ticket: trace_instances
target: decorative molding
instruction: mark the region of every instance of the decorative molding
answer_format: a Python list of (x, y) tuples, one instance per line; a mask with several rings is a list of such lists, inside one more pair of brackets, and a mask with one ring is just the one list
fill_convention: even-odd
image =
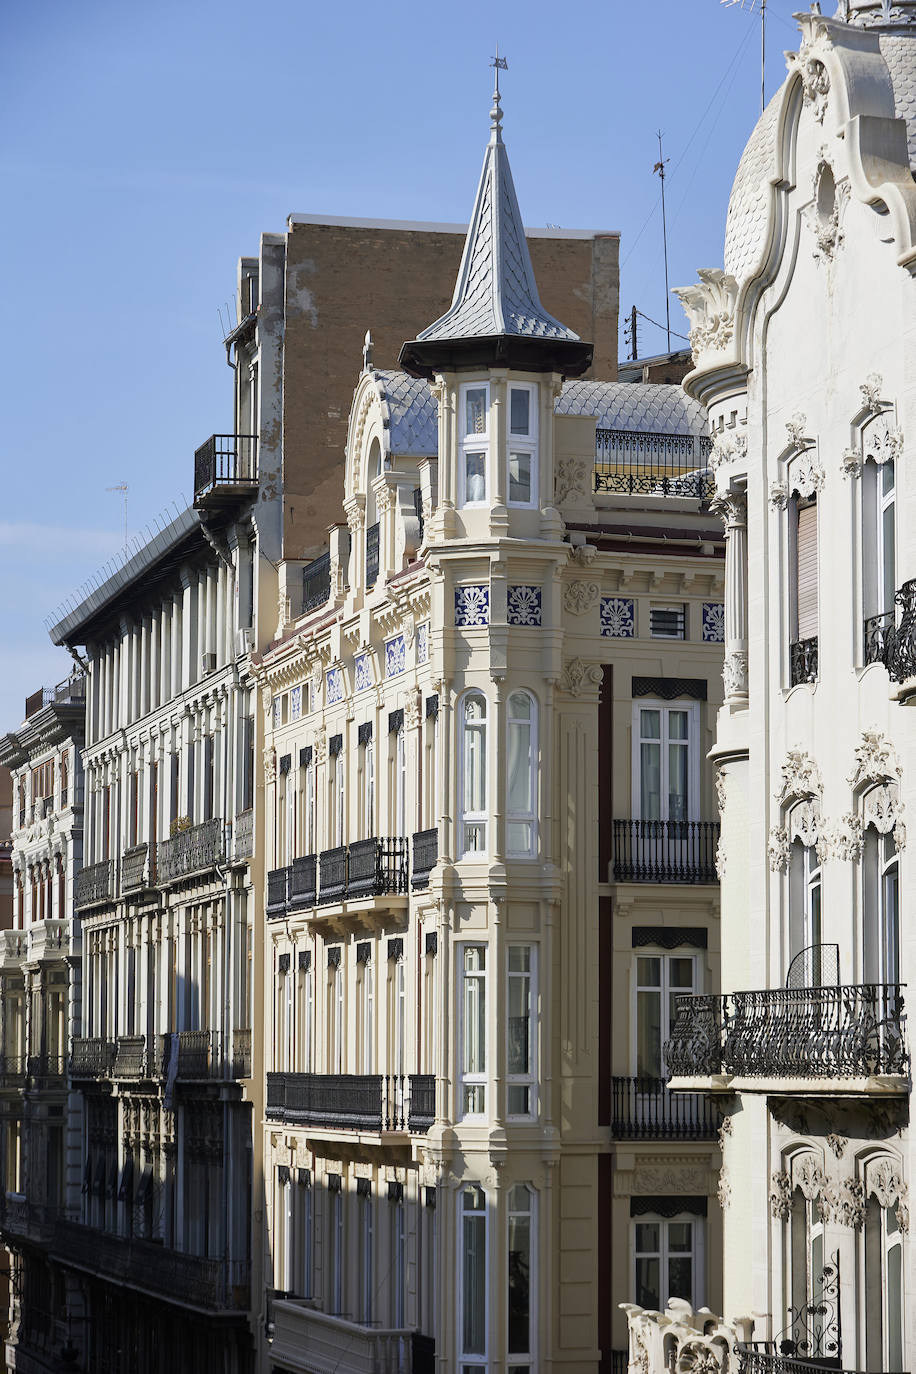
[(723, 1165), (719, 1173), (717, 1192), (717, 1196), (719, 1204), (723, 1211), (728, 1209), (731, 1199), (731, 1186), (727, 1168)]
[(815, 1201), (821, 1196), (827, 1183), (827, 1179), (817, 1155), (809, 1153), (796, 1157), (792, 1162), (792, 1180), (794, 1185), (800, 1187), (804, 1197), (809, 1200)]
[(848, 1144), (848, 1138), (840, 1134), (833, 1132), (828, 1132), (825, 1138), (828, 1146), (836, 1158), (841, 1159)]
[(783, 827), (773, 826), (770, 831), (767, 851), (769, 868), (773, 872), (783, 872), (787, 871), (791, 848), (791, 844), (787, 830)]
[(742, 488), (730, 487), (722, 492), (717, 492), (710, 502), (710, 510), (718, 515), (722, 521), (726, 529), (736, 526), (747, 526), (747, 491)]
[(717, 877), (720, 883), (725, 879), (727, 855), (722, 836), (720, 835), (717, 841), (715, 857), (715, 869)]
[(664, 700), (672, 700), (682, 696), (699, 701), (707, 700), (708, 685), (706, 679), (696, 679), (676, 677), (663, 677), (633, 676), (631, 683), (631, 695), (635, 698), (645, 696), (657, 696)]
[(714, 474), (720, 467), (728, 465), (736, 458), (745, 458), (747, 453), (747, 433), (743, 430), (733, 433), (722, 430), (714, 437), (709, 458), (709, 467)]
[(597, 604), (600, 594), (600, 584), (593, 581), (589, 582), (577, 579), (568, 583), (564, 591), (564, 609), (575, 615), (580, 615), (591, 609)]
[(270, 744), (264, 747), (263, 756), (264, 778), (265, 783), (271, 783), (275, 781), (277, 764), (277, 757), (275, 748)]
[(866, 1195), (874, 1195), (882, 1207), (895, 1209), (898, 1224), (902, 1233), (907, 1234), (909, 1230), (908, 1185), (904, 1182), (896, 1161), (887, 1157), (866, 1162), (864, 1187)]
[(749, 690), (748, 669), (748, 653), (742, 650), (730, 650), (725, 655), (722, 672), (724, 691), (727, 697), (747, 695)]
[(603, 669), (601, 664), (587, 663), (580, 658), (576, 657), (564, 665), (560, 686), (571, 695), (577, 697), (585, 690), (591, 687), (597, 688), (603, 680)]
[(714, 783), (717, 801), (717, 806), (720, 816), (724, 816), (727, 796), (726, 773), (721, 763), (714, 766)]
[(863, 731), (860, 742), (855, 749), (855, 766), (847, 781), (855, 792), (868, 783), (899, 779), (902, 775), (902, 769), (897, 758), (893, 743), (878, 728), (874, 727)]
[(875, 787), (864, 795), (862, 807), (862, 822), (863, 830), (872, 825), (880, 835), (893, 831), (895, 844), (899, 852), (906, 848), (906, 828), (903, 820), (904, 804), (900, 801), (895, 788), (892, 784)]
[(902, 455), (904, 438), (902, 429), (890, 425), (888, 414), (885, 412), (872, 422), (868, 424), (863, 432), (863, 459), (870, 459), (879, 465), (892, 461), (898, 461)]
[(772, 508), (781, 510), (785, 510), (788, 503), (788, 484), (783, 480), (775, 480), (770, 483), (768, 502)]
[(794, 414), (785, 424), (788, 442), (788, 448), (798, 453), (805, 451), (812, 446), (812, 440), (806, 436), (807, 424), (807, 417), (804, 413), (799, 411)]
[(806, 447), (801, 452), (799, 457), (793, 460), (790, 466), (789, 479), (791, 490), (807, 500), (813, 497), (823, 488), (826, 473), (821, 465), (815, 447)]
[(775, 1218), (784, 1222), (789, 1220), (792, 1208), (792, 1184), (787, 1171), (777, 1171), (772, 1173), (769, 1194), (769, 1203), (771, 1215)]
[(796, 70), (801, 77), (804, 106), (810, 109), (815, 120), (822, 125), (826, 111), (830, 86), (830, 79), (824, 63), (814, 55), (812, 43), (805, 38), (800, 45), (797, 53), (787, 53), (787, 63), (790, 71)]
[(558, 458), (555, 464), (555, 501), (557, 505), (567, 504), (573, 501), (581, 504), (591, 499), (591, 479), (595, 464), (584, 459), (572, 458)]
[(861, 1181), (849, 1178), (845, 1178), (837, 1182), (825, 1186), (819, 1204), (819, 1209), (824, 1220), (834, 1222), (849, 1228), (860, 1230), (865, 1220), (865, 1188)]
[(780, 768), (781, 786), (775, 795), (778, 804), (784, 806), (794, 800), (822, 796), (823, 786), (818, 765), (808, 752), (799, 748), (789, 749)]
[(720, 269), (699, 269), (700, 282), (684, 288), (677, 288), (674, 293), (681, 301), (689, 320), (689, 339), (695, 359), (705, 352), (722, 351), (729, 345), (733, 337), (736, 306), (739, 288), (736, 278)]
[(632, 927), (631, 940), (632, 948), (640, 948), (648, 946), (656, 946), (669, 950), (685, 946), (706, 950), (708, 943), (708, 933), (705, 927), (669, 926), (639, 926)]
[(488, 626), (490, 619), (490, 593), (488, 584), (468, 584), (454, 588), (455, 605), (455, 626), (466, 628)]
[(862, 397), (862, 407), (873, 415), (879, 415), (883, 409), (881, 395), (883, 388), (883, 376), (876, 372), (871, 372), (866, 377), (864, 382), (858, 386)]
[(702, 604), (702, 642), (723, 643), (725, 639), (725, 607), (723, 603), (703, 603)]
[[(837, 181), (834, 170), (826, 156), (826, 149), (822, 149), (812, 186), (813, 203), (808, 208), (806, 219), (815, 238), (813, 253), (814, 260), (831, 262), (841, 247), (845, 237), (841, 222), (850, 194), (848, 179)], [(822, 183), (825, 173), (829, 173), (834, 182), (832, 203), (827, 213), (821, 205)]]
[(860, 448), (849, 448), (843, 451), (841, 466), (844, 479), (851, 480), (859, 478), (862, 472), (863, 460)]
[(857, 862), (861, 857), (864, 842), (862, 817), (851, 811), (842, 816), (826, 833), (825, 856), (833, 856), (845, 862)]
[(385, 678), (389, 679), (399, 675), (406, 670), (406, 645), (405, 636), (402, 632), (385, 642)]

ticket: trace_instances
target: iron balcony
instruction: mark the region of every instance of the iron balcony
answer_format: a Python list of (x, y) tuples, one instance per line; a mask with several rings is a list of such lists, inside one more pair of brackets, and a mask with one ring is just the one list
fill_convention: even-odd
[(804, 683), (811, 683), (816, 681), (818, 676), (818, 637), (814, 636), (790, 644), (790, 685), (794, 686)]
[(708, 436), (643, 433), (598, 428), (596, 432), (596, 453), (594, 479), (594, 491), (663, 497), (678, 497), (708, 502), (714, 491), (714, 477), (708, 466), (712, 442)]
[(412, 840), (412, 871), (411, 886), (415, 889), (427, 888), (429, 884), (429, 876), (438, 861), (438, 828), (433, 828), (425, 831), (414, 833)]
[(76, 873), (75, 894), (75, 907), (81, 909), (110, 902), (115, 898), (114, 866), (111, 860), (107, 859), (81, 869)]
[(194, 507), (205, 507), (225, 505), (241, 498), (248, 498), (256, 492), (258, 483), (257, 464), (257, 437), (252, 435), (213, 434), (195, 451), (194, 472)]
[(664, 1052), (672, 1079), (705, 1079), (723, 1076), (765, 1080), (803, 1079), (808, 1080), (902, 1077), (909, 1073), (902, 988), (895, 984), (860, 984), (772, 989), (716, 995), (678, 996), (675, 1023)]
[(267, 1074), (267, 1119), (334, 1130), (376, 1132), (408, 1132), (422, 1133), (428, 1131), (435, 1117), (435, 1081), (433, 1075), (363, 1075), (276, 1072)]
[(288, 913), (309, 908), (388, 895), (406, 894), (408, 887), (408, 845), (405, 837), (374, 837), (295, 859), (289, 867), (269, 871), (267, 877), (267, 916), (271, 919), (285, 917)]
[(307, 614), (324, 605), (330, 599), (331, 582), (330, 551), (325, 551), (303, 569), (302, 615)]
[(213, 818), (180, 831), (169, 839), (159, 842), (157, 858), (157, 881), (160, 886), (165, 886), (189, 877), (209, 871), (225, 860), (227, 851), (227, 829), (220, 818)]
[(716, 855), (720, 832), (719, 822), (694, 821), (627, 820), (613, 820), (613, 878), (615, 882), (642, 882), (696, 884), (717, 883)]
[(721, 1118), (717, 1108), (703, 1093), (671, 1093), (664, 1079), (654, 1077), (616, 1076), (612, 1080), (612, 1137), (618, 1140), (710, 1140), (715, 1138)]
[(238, 1028), (228, 1038), (215, 1030), (187, 1030), (154, 1034), (122, 1036), (115, 1040), (94, 1037), (73, 1039), (70, 1064), (71, 1075), (75, 1080), (98, 1079), (153, 1082), (171, 1079), (184, 1082), (219, 1080), (233, 1080), (250, 1075), (251, 1051), (250, 1029)]

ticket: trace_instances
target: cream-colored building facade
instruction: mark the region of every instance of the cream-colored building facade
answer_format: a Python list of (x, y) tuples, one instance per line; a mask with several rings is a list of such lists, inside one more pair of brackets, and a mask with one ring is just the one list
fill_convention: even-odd
[(343, 498), (347, 523), (331, 528), (328, 553), (303, 571), (280, 566), (281, 588), (301, 574), (301, 615), (284, 616), (274, 645), (251, 660), (264, 734), (265, 1273), (274, 1275), (265, 1317), (264, 1368), (274, 1371), (612, 1369), (626, 1329), (611, 1304), (672, 1282), (695, 1301), (719, 1300), (718, 1119), (702, 1100), (673, 1100), (663, 1086), (663, 1047), (676, 990), (718, 991), (717, 823), (711, 773), (704, 763), (721, 694), (723, 565), (721, 528), (708, 509), (705, 414), (675, 387), (568, 381), (587, 367), (591, 349), (540, 307), (505, 152), (498, 102), (451, 310), (401, 350), (402, 371), (374, 369), (368, 346), (351, 408)]
[(710, 408), (719, 503), (727, 526), (725, 702), (719, 714), (714, 752), (722, 801), (722, 996), (684, 1003), (668, 1055), (673, 1087), (708, 1090), (723, 1105), (724, 1311), (732, 1321), (706, 1345), (683, 1309), (664, 1320), (632, 1313), (631, 1359), (654, 1369), (670, 1358), (758, 1372), (832, 1364), (849, 1370), (898, 1371), (912, 1368), (916, 1352), (916, 1269), (908, 1206), (914, 1171), (908, 1007), (914, 967), (913, 864), (907, 833), (916, 779), (912, 437), (916, 429), (914, 371), (916, 6), (849, 2), (831, 19), (813, 10), (799, 18), (801, 43), (741, 159), (729, 206), (723, 267), (680, 293), (691, 318), (695, 367), (684, 384)]

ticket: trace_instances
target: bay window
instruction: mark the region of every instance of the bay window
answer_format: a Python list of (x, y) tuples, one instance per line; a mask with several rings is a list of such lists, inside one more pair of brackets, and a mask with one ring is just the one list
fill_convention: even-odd
[(531, 857), (536, 849), (537, 769), (536, 706), (533, 698), (528, 692), (520, 691), (511, 693), (508, 703), (507, 731), (508, 735), (507, 796), (507, 853), (511, 856)]
[(537, 403), (537, 386), (533, 384), (510, 384), (508, 391), (508, 481), (507, 486), (508, 506), (531, 507), (538, 505)]
[(463, 697), (459, 710), (460, 755), (459, 760), (459, 785), (461, 800), (459, 823), (459, 856), (485, 853), (487, 846), (487, 700), (480, 691), (470, 691)]
[(458, 480), (458, 503), (460, 507), (485, 505), (488, 497), (487, 469), (489, 450), (489, 386), (485, 383), (463, 385), (460, 390), (459, 412), (460, 432), (460, 446)]
[(487, 1035), (486, 1030), (486, 974), (487, 948), (483, 945), (464, 945), (462, 949), (460, 969), (462, 984), (459, 1000), (460, 1020), (459, 1024), (461, 1079), (461, 1116), (483, 1116), (486, 1112)]

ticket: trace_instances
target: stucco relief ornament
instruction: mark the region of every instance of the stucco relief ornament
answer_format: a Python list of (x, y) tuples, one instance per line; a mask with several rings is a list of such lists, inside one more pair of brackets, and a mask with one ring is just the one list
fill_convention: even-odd
[(716, 472), (718, 468), (731, 462), (736, 454), (735, 441), (732, 435), (721, 432), (715, 438), (711, 447), (709, 458), (709, 466), (712, 472)]
[(792, 1183), (786, 1171), (776, 1171), (771, 1176), (771, 1184), (769, 1192), (769, 1202), (771, 1214), (774, 1218), (783, 1221), (789, 1221), (792, 1209)]
[(828, 1132), (825, 1138), (828, 1145), (835, 1157), (841, 1159), (848, 1143), (848, 1138), (839, 1134), (832, 1132)]
[(896, 848), (902, 852), (906, 846), (906, 827), (903, 818), (905, 807), (890, 785), (876, 787), (865, 794), (862, 807), (862, 822), (863, 830), (872, 825), (879, 834), (886, 834), (892, 831)]
[(769, 504), (775, 509), (785, 510), (788, 503), (788, 484), (783, 480), (775, 480), (770, 484), (769, 495)]
[(717, 842), (715, 858), (715, 865), (716, 873), (720, 883), (724, 880), (727, 862), (727, 856), (725, 847), (721, 835)]
[(724, 690), (727, 697), (746, 695), (748, 691), (748, 656), (746, 652), (739, 650), (732, 650), (726, 654), (723, 665), (723, 678)]
[[(846, 179), (835, 183), (833, 170), (826, 156), (826, 149), (822, 149), (812, 188), (813, 202), (807, 212), (807, 221), (816, 241), (813, 256), (816, 261), (833, 259), (844, 240), (845, 235), (841, 225), (842, 216), (849, 197), (849, 185)], [(830, 181), (824, 180), (829, 175)]]
[(785, 424), (787, 434), (788, 446), (800, 452), (810, 447), (811, 441), (807, 436), (807, 416), (801, 412), (796, 412)]
[(863, 731), (860, 742), (855, 749), (855, 767), (848, 780), (853, 790), (857, 790), (866, 783), (897, 779), (903, 775), (892, 741), (887, 738), (881, 730), (874, 727)]
[(768, 843), (768, 864), (771, 872), (783, 872), (787, 870), (791, 849), (791, 843), (786, 829), (781, 827), (773, 826), (770, 831)]
[(600, 664), (590, 664), (577, 657), (572, 660), (565, 665), (561, 682), (561, 687), (575, 697), (581, 694), (584, 688), (596, 687), (601, 683), (603, 676), (603, 671)]
[(797, 1161), (794, 1171), (795, 1179), (803, 1194), (809, 1200), (815, 1200), (820, 1197), (827, 1183), (827, 1179), (815, 1154), (807, 1154)]
[(568, 503), (572, 500), (584, 502), (590, 499), (590, 480), (593, 467), (587, 460), (574, 458), (562, 458), (557, 460), (555, 467), (555, 500), (558, 505)]
[(568, 583), (564, 593), (564, 608), (573, 614), (580, 615), (591, 609), (597, 604), (600, 593), (600, 584), (596, 582), (588, 582), (578, 580)]
[(723, 1210), (727, 1209), (730, 1204), (731, 1198), (731, 1187), (727, 1169), (723, 1166), (719, 1173), (717, 1189), (717, 1195), (719, 1203)]
[(276, 775), (276, 769), (277, 757), (275, 748), (271, 745), (265, 747), (263, 756), (264, 772), (264, 779), (266, 783), (274, 782)]
[(841, 465), (844, 479), (855, 479), (861, 476), (863, 463), (862, 454), (859, 448), (848, 448), (843, 452)]
[[(720, 816), (724, 815), (727, 796), (726, 777), (725, 772), (721, 765), (717, 765), (714, 770), (714, 783), (717, 801), (717, 806)], [(730, 1122), (730, 1118), (725, 1118), (725, 1120)]]
[(784, 805), (791, 800), (823, 795), (823, 786), (818, 765), (807, 751), (796, 748), (788, 751), (780, 768), (781, 778), (781, 786), (775, 795), (778, 803)]
[(864, 1186), (861, 1181), (847, 1178), (828, 1186), (819, 1202), (819, 1209), (825, 1221), (833, 1220), (841, 1225), (858, 1230), (863, 1226), (865, 1214), (865, 1195)]
[(732, 340), (738, 289), (736, 278), (720, 269), (699, 269), (698, 274), (701, 283), (675, 290), (690, 321), (689, 339), (695, 359), (703, 353), (724, 350)]
[(829, 840), (829, 852), (842, 861), (849, 862), (856, 862), (861, 858), (864, 844), (862, 818), (857, 813), (851, 812), (843, 815), (830, 831)]
[(868, 425), (863, 438), (865, 458), (870, 458), (879, 465), (891, 461), (897, 461), (903, 454), (903, 433), (901, 429), (891, 427), (885, 414)]
[(824, 485), (825, 479), (825, 474), (813, 447), (805, 449), (801, 457), (792, 465), (792, 487), (802, 498), (810, 498), (816, 495)]
[(816, 121), (822, 124), (826, 113), (830, 84), (829, 76), (823, 62), (813, 54), (811, 43), (806, 40), (801, 43), (797, 53), (787, 53), (787, 64), (791, 71), (794, 67), (801, 75), (804, 105), (810, 108)]
[(874, 1194), (880, 1206), (887, 1208), (895, 1207), (898, 1224), (902, 1233), (907, 1234), (909, 1230), (908, 1185), (904, 1182), (894, 1161), (886, 1157), (867, 1167), (866, 1174), (867, 1193)]
[(881, 398), (883, 387), (883, 377), (876, 372), (871, 372), (859, 387), (862, 397), (863, 408), (875, 415), (880, 414), (883, 408)]
[(314, 739), (314, 758), (316, 766), (325, 762), (327, 746), (327, 736), (325, 728), (321, 727), (316, 733)]

